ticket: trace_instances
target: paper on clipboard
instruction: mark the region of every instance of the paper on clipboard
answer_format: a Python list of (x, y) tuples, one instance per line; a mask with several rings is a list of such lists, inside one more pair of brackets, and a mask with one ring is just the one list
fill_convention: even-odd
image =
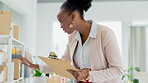
[(52, 59), (39, 56), (38, 56), (41, 60), (45, 62), (54, 72), (58, 73), (59, 76), (60, 74), (60, 76), (72, 79), (75, 79), (75, 77), (66, 70), (68, 69), (76, 70), (77, 72), (77, 69), (73, 66), (71, 65), (69, 61), (63, 60)]

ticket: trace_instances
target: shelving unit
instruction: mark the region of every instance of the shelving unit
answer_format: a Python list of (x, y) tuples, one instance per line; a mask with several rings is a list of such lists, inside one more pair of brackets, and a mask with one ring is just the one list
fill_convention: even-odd
[(18, 80), (23, 80), (25, 78), (22, 77), (18, 79), (13, 81), (13, 83), (20, 81)]
[(7, 45), (7, 57), (8, 61), (7, 64), (8, 70), (7, 79), (7, 83), (14, 82), (24, 79), (24, 65), (22, 65), (21, 76), (22, 74), (21, 78), (20, 78), (16, 80), (14, 80), (14, 68), (15, 67), (11, 66), (15, 64), (12, 62), (12, 48), (14, 45), (17, 46), (21, 46), (22, 48), (22, 56), (25, 56), (25, 45), (21, 42), (17, 40), (14, 38), (13, 39), (13, 34), (12, 36), (10, 32), (10, 35), (0, 35), (0, 45)]
[(12, 45), (20, 45), (24, 46), (25, 45), (21, 42), (17, 40), (9, 35), (0, 35), (0, 40), (1, 38), (0, 43), (0, 45), (8, 45), (9, 41), (8, 42), (8, 38), (11, 38), (12, 40)]

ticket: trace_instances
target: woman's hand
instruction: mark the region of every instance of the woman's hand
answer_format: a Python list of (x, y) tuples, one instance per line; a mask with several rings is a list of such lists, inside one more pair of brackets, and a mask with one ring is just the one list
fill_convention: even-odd
[(38, 64), (34, 64), (27, 59), (21, 56), (22, 57), (16, 58), (18, 59), (22, 62), (21, 63), (30, 68), (37, 69), (39, 70), (39, 65)]
[(67, 71), (73, 75), (76, 79), (76, 80), (81, 81), (86, 79), (89, 75), (89, 71), (84, 70), (80, 69), (77, 71), (69, 69)]

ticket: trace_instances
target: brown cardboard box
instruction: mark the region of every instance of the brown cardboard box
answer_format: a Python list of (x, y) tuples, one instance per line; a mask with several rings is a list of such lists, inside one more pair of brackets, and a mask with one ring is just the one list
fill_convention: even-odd
[(6, 66), (6, 68), (4, 70), (4, 76), (3, 80), (6, 81), (7, 80), (7, 76), (8, 72), (7, 74), (8, 68), (8, 66)]
[(13, 37), (18, 40), (19, 40), (19, 26), (15, 26), (17, 25), (13, 26)]
[[(3, 71), (3, 81), (6, 81), (7, 77), (7, 65), (6, 67)], [(4, 61), (7, 62), (6, 55), (7, 54), (3, 51), (0, 51), (0, 56), (3, 56), (4, 57)]]
[(55, 80), (51, 79), (48, 77), (46, 77), (46, 83), (55, 83)]
[(12, 62), (14, 62), (14, 79), (19, 79), (20, 77), (20, 60), (18, 59), (12, 59)]
[(52, 78), (54, 81), (54, 83), (61, 83), (61, 77), (59, 76), (54, 75), (56, 76), (52, 76)]
[(10, 33), (11, 21), (12, 13), (7, 11), (1, 11), (0, 9), (0, 35), (9, 35)]

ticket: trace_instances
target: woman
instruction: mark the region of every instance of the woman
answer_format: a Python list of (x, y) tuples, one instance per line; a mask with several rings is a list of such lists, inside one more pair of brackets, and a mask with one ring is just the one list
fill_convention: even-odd
[[(112, 30), (104, 26), (98, 24), (94, 21), (91, 20), (87, 21), (84, 18), (84, 11), (86, 12), (91, 6), (91, 4), (92, 0), (66, 0), (62, 5), (58, 14), (57, 17), (61, 25), (61, 27), (65, 32), (69, 34), (68, 42), (67, 47), (63, 56), (62, 59), (71, 61), (71, 62), (78, 70), (79, 71), (69, 70), (66, 71), (70, 72), (77, 79), (78, 83), (84, 83), (80, 81), (82, 80), (86, 80), (88, 82), (84, 82), (86, 83), (90, 82), (95, 83), (121, 83), (121, 81), (120, 76), (121, 78), (123, 68), (122, 67), (122, 61), (117, 43), (115, 36)], [(48, 66), (47, 65), (43, 65), (33, 64), (26, 59), (22, 57), (19, 59), (22, 60), (22, 63), (31, 68), (35, 68), (47, 73), (52, 72)]]

